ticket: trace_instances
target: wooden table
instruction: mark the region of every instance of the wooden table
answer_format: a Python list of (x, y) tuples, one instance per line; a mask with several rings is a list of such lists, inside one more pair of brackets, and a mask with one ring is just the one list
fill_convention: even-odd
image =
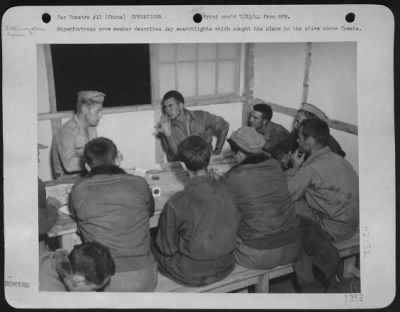
[[(155, 213), (150, 219), (150, 228), (157, 227), (158, 223), (159, 217), (166, 202), (172, 195), (183, 189), (186, 182), (189, 178), (187, 174), (182, 168), (179, 163), (170, 163), (162, 165), (162, 170), (148, 170), (144, 176), (149, 185), (152, 190), (155, 201)], [(76, 232), (77, 226), (74, 220), (67, 214), (59, 212), (59, 217), (56, 223), (47, 234), (50, 237), (60, 237), (61, 247), (69, 251), (72, 250), (73, 246), (80, 243), (80, 239)], [(63, 177), (57, 180), (45, 182), (46, 190), (50, 190), (47, 195), (51, 195), (51, 187), (58, 186), (61, 190), (62, 200), (65, 205), (66, 203), (71, 186), (79, 180), (79, 177)], [(233, 164), (233, 158), (225, 156), (212, 156), (210, 163), (209, 169), (214, 169), (217, 173), (221, 175), (230, 169)], [(133, 169), (125, 169), (125, 171), (131, 174), (138, 174), (137, 170)]]

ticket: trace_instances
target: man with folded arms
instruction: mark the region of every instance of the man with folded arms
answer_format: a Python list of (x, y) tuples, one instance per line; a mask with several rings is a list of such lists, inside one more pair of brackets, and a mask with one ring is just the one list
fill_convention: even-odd
[(83, 151), (85, 144), (91, 139), (97, 136), (96, 127), (102, 116), (102, 111), (105, 94), (99, 91), (85, 90), (77, 93), (77, 101), (76, 112), (72, 118), (64, 124), (55, 135), (53, 139), (51, 155), (52, 159), (53, 171), (56, 178), (66, 175), (80, 174), (84, 172)]
[(154, 214), (154, 199), (147, 183), (144, 178), (128, 174), (118, 166), (117, 153), (117, 148), (113, 142), (106, 138), (95, 138), (87, 143), (84, 150), (84, 157), (89, 173), (73, 186), (70, 195), (70, 208), (73, 216), (77, 223), (78, 231), (83, 242), (98, 242), (109, 248), (116, 265), (116, 273), (111, 280), (105, 291), (153, 291), (157, 283), (157, 266), (150, 249), (150, 241), (149, 218)]
[(158, 262), (160, 272), (164, 275), (181, 284), (188, 286), (201, 286), (210, 284), (221, 280), (233, 270), (235, 265), (233, 254), (240, 217), (232, 196), (224, 185), (208, 175), (207, 170), (211, 153), (209, 145), (205, 140), (197, 136), (185, 138), (178, 146), (178, 153), (190, 177), (184, 189), (171, 197), (166, 203), (159, 220), (158, 231), (153, 250)]

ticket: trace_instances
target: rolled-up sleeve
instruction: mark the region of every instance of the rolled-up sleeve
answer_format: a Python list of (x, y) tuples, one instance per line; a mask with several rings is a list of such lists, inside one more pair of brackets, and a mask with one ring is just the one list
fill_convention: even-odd
[(291, 170), (286, 173), (287, 180), (288, 184), (288, 188), (292, 199), (294, 201), (301, 199), (304, 195), (306, 191), (312, 183), (314, 173), (312, 168), (302, 168), (298, 170)]
[(205, 119), (205, 128), (207, 129), (211, 129), (213, 135), (217, 137), (217, 141), (216, 146), (221, 148), (224, 143), (228, 133), (229, 129), (229, 123), (223, 118), (219, 116), (206, 112)]
[(177, 219), (175, 211), (170, 207), (170, 203), (168, 201), (164, 207), (159, 219), (158, 231), (156, 239), (156, 243), (159, 250), (163, 255), (167, 256), (171, 256), (175, 254), (178, 250), (179, 237), (178, 233), (177, 224)]

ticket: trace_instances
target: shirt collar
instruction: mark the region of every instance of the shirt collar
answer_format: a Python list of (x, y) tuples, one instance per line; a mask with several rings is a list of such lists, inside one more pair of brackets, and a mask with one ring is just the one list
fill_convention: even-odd
[(75, 114), (74, 113), (73, 119), (80, 131), (81, 132), (85, 132), (85, 128), (84, 127), (79, 120), (77, 115)]
[(191, 178), (187, 181), (186, 186), (193, 185), (195, 185), (206, 182), (210, 182), (214, 180), (215, 179), (208, 175), (201, 175), (203, 176), (199, 176), (193, 177)]

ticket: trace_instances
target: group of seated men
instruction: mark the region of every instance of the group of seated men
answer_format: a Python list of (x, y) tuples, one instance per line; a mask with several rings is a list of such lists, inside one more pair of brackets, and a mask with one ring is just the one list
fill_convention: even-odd
[[(190, 178), (183, 190), (170, 197), (162, 210), (155, 235), (150, 234), (149, 219), (154, 213), (154, 197), (145, 179), (125, 172), (119, 165), (117, 146), (109, 138), (89, 136), (89, 128), (97, 126), (100, 116), (105, 94), (95, 91), (80, 91), (78, 95), (77, 114), (59, 130), (53, 141), (52, 157), (57, 176), (88, 171), (73, 185), (69, 198), (69, 209), (76, 223), (83, 245), (76, 246), (69, 255), (61, 250), (54, 252), (47, 250), (42, 238), (54, 222), (58, 203), (51, 197), (46, 199), (43, 183), (39, 179), (40, 283), (40, 290), (153, 291), (157, 285), (158, 272), (183, 285), (196, 287), (216, 282), (231, 274), (236, 264), (252, 269), (266, 269), (293, 263), (300, 292), (323, 292), (338, 286), (344, 280), (340, 274), (340, 258), (333, 243), (351, 238), (358, 229), (359, 215), (358, 175), (346, 159), (340, 146), (330, 134), (326, 115), (315, 106), (305, 103), (296, 115), (292, 132), (273, 122), (271, 107), (265, 103), (254, 104), (249, 120), (249, 125), (233, 131), (228, 141), (237, 163), (228, 172), (221, 176), (208, 169), (211, 153), (219, 154), (228, 134), (229, 124), (223, 118), (204, 111), (184, 109), (184, 97), (177, 91), (168, 91), (162, 99), (163, 116), (156, 128), (169, 161), (180, 161)], [(314, 274), (313, 267), (317, 267), (322, 274), (322, 280)], [(212, 148), (212, 136), (217, 137), (216, 146)]]

